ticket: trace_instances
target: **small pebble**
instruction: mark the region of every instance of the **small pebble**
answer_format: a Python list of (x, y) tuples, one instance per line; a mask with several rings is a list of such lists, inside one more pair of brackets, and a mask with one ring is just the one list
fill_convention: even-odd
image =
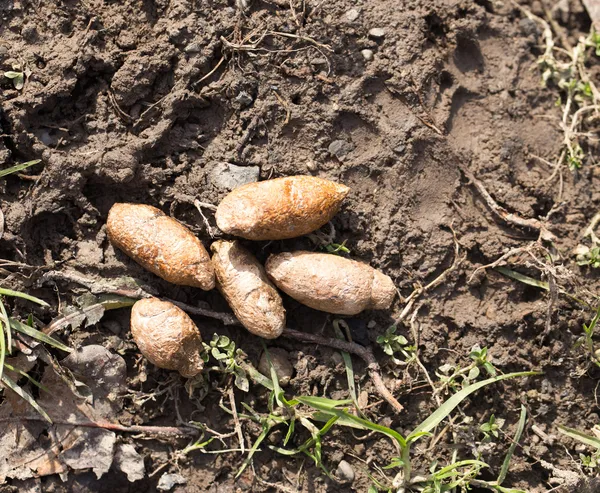
[(366, 49), (365, 49), (361, 51), (361, 53), (363, 57), (366, 61), (370, 61), (372, 60), (374, 55), (372, 50)]
[[(294, 368), (289, 361), (289, 355), (284, 349), (273, 347), (269, 348), (269, 355), (280, 385), (283, 387), (287, 386), (294, 372)], [(266, 352), (263, 352), (262, 356), (261, 356), (258, 368), (259, 372), (270, 378), (270, 367)]]
[(328, 150), (330, 154), (336, 157), (341, 160), (342, 159), (353, 150), (353, 145), (347, 141), (341, 140), (335, 140), (329, 145)]
[(374, 39), (380, 39), (384, 38), (386, 33), (384, 28), (373, 28), (369, 30), (369, 37), (373, 38)]
[(243, 106), (247, 106), (251, 104), (253, 102), (253, 98), (246, 92), (242, 91), (236, 96), (235, 100)]
[(186, 478), (179, 474), (170, 474), (165, 473), (161, 477), (156, 488), (161, 491), (170, 491), (174, 486), (186, 484), (187, 482)]
[(199, 42), (191, 42), (191, 43), (187, 45), (184, 49), (185, 54), (186, 53), (197, 53), (202, 51), (203, 47), (203, 45)]
[(351, 465), (347, 461), (343, 460), (339, 462), (336, 472), (336, 474), (339, 480), (344, 483), (352, 483), (355, 477), (355, 473)]
[(348, 21), (352, 22), (356, 20), (360, 15), (359, 11), (358, 10), (353, 8), (353, 9), (348, 10), (345, 14), (346, 17)]

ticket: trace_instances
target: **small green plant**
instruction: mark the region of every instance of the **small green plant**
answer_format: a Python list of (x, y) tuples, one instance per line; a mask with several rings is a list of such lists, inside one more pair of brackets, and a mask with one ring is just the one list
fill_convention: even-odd
[(344, 240), (341, 244), (335, 243), (329, 243), (323, 246), (323, 249), (329, 253), (336, 254), (344, 253), (345, 254), (349, 254), (352, 252), (345, 245), (347, 240)]
[(497, 376), (497, 371), (488, 358), (488, 351), (486, 347), (482, 348), (476, 345), (471, 350), (469, 356), (473, 362), (469, 365), (464, 367), (447, 364), (441, 366), (436, 374), (440, 380), (442, 386), (438, 389), (438, 393), (445, 390), (457, 391), (477, 380), (481, 374), (482, 369), (491, 377)]
[(595, 365), (600, 366), (600, 352), (595, 347), (594, 336), (596, 327), (600, 318), (600, 306), (589, 324), (590, 325), (583, 323), (583, 333), (579, 338), (575, 344), (575, 348), (582, 347), (589, 358)]
[(583, 266), (590, 266), (593, 268), (600, 268), (600, 246), (593, 246), (592, 248), (584, 247), (577, 255), (576, 260), (578, 265)]
[(24, 87), (25, 80), (30, 76), (32, 72), (27, 65), (16, 64), (12, 66), (13, 70), (9, 71), (5, 71), (3, 75), (7, 78), (12, 80), (13, 85), (15, 89), (20, 90)]
[[(389, 355), (396, 365), (407, 364), (415, 360), (416, 356), (416, 346), (409, 344), (408, 340), (401, 334), (396, 334), (397, 326), (393, 325), (387, 329), (385, 333), (377, 338), (377, 343), (380, 344), (385, 354)], [(403, 360), (398, 359), (396, 356), (398, 354), (402, 355)]]
[(495, 416), (496, 415), (492, 414), (487, 422), (480, 425), (479, 429), (483, 433), (484, 437), (483, 442), (489, 442), (499, 437), (499, 433), (504, 423), (503, 419), (496, 420)]
[(209, 362), (209, 355), (216, 359), (217, 365), (209, 369), (234, 376), (234, 382), (237, 387), (244, 392), (248, 392), (249, 388), (248, 378), (246, 372), (239, 363), (239, 359), (245, 357), (244, 353), (240, 349), (236, 349), (235, 342), (231, 340), (226, 336), (214, 334), (212, 339), (209, 344), (203, 343), (205, 350), (204, 356), (205, 362)]

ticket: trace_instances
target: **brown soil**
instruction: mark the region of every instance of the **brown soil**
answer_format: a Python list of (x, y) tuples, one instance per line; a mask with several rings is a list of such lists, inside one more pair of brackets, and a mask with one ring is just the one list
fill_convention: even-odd
[[(486, 480), (497, 476), (523, 401), (531, 416), (505, 484), (540, 493), (557, 486), (550, 466), (581, 475), (573, 442), (558, 437), (556, 423), (586, 430), (599, 421), (595, 391), (599, 371), (582, 372), (582, 351), (572, 347), (591, 313), (560, 297), (550, 306), (546, 292), (508, 279), (491, 270), (470, 280), (473, 270), (538, 237), (534, 232), (500, 224), (459, 169), (465, 166), (477, 176), (500, 205), (524, 217), (542, 218), (555, 208), (548, 222), (565, 265), (581, 275), (579, 283), (594, 292), (599, 274), (576, 266), (568, 254), (600, 204), (600, 171), (589, 162), (578, 174), (565, 170), (562, 200), (557, 204), (559, 181), (547, 179), (553, 170), (531, 155), (554, 161), (561, 147), (555, 92), (542, 87), (534, 62), (541, 53), (541, 30), (508, 2), (421, 0), (403, 2), (334, 0), (329, 2), (256, 0), (243, 12), (231, 1), (167, 0), (108, 1), (5, 0), (0, 3), (1, 70), (10, 70), (13, 63), (26, 63), (33, 71), (21, 92), (6, 78), (2, 83), (0, 160), (8, 165), (41, 158), (25, 179), (13, 175), (0, 183), (0, 206), (5, 216), (5, 232), (0, 244), (0, 258), (32, 265), (1, 284), (43, 297), (53, 308), (34, 312), (45, 323), (84, 289), (68, 281), (43, 282), (46, 272), (77, 273), (99, 280), (131, 275), (160, 296), (228, 311), (219, 293), (172, 286), (147, 272), (108, 244), (104, 225), (111, 204), (124, 201), (152, 204), (186, 224), (208, 245), (211, 240), (193, 201), (216, 203), (229, 191), (210, 175), (223, 162), (260, 168), (260, 179), (304, 173), (336, 180), (352, 189), (334, 224), (338, 244), (345, 240), (353, 255), (392, 276), (405, 297), (416, 283), (428, 283), (453, 263), (453, 227), (467, 260), (437, 288), (425, 296), (418, 312), (420, 357), (432, 377), (442, 364), (468, 363), (471, 346), (486, 346), (499, 371), (543, 370), (544, 376), (500, 383), (478, 392), (461, 410), (474, 421), (462, 427), (456, 444), (449, 432), (428, 453), (417, 449), (417, 463), (426, 469), (433, 459), (446, 460), (458, 445), (460, 457), (471, 458), (479, 424), (493, 415), (506, 419), (505, 434), (481, 457), (492, 466)], [(333, 470), (343, 458), (352, 464), (357, 476), (351, 486), (330, 480), (306, 460), (280, 456), (266, 449), (256, 455), (254, 467), (234, 481), (242, 454), (196, 455), (162, 469), (184, 475), (188, 484), (173, 491), (274, 491), (273, 483), (295, 491), (296, 476), (301, 470), (300, 491), (366, 491), (371, 483), (361, 458), (384, 466), (395, 450), (378, 435), (360, 439), (343, 429), (334, 429), (324, 442), (324, 464)], [(421, 373), (401, 372), (378, 350), (388, 385), (407, 410), (398, 416), (375, 394), (362, 361), (354, 360), (358, 383), (369, 393), (369, 418), (407, 432), (437, 407)], [(101, 344), (126, 356), (131, 389), (150, 392), (170, 375), (140, 361), (128, 327), (128, 309), (111, 312), (91, 328), (55, 334), (72, 345)], [(347, 397), (345, 369), (337, 351), (282, 338), (271, 344), (289, 351), (296, 372), (287, 393)], [(184, 420), (195, 419), (225, 433), (233, 429), (233, 421), (219, 408), (220, 389), (211, 387), (199, 415), (196, 401), (188, 399), (181, 380), (178, 394), (136, 407), (127, 399), (113, 420), (125, 423), (175, 425), (175, 400)], [(110, 472), (99, 481), (88, 472), (70, 475), (67, 483), (52, 475), (41, 479), (42, 491), (154, 491), (162, 472), (130, 485), (123, 473)], [(355, 342), (372, 346), (404, 306), (397, 300), (393, 312), (370, 312), (348, 319)], [(145, 457), (146, 472), (153, 471), (188, 442), (147, 441), (123, 433), (121, 441), (134, 444)], [(262, 348), (258, 339), (239, 329), (196, 316), (205, 340), (215, 332), (229, 335), (256, 365)], [(290, 327), (316, 333), (331, 331), (332, 318), (285, 299)], [(306, 238), (269, 243), (243, 242), (264, 261), (269, 253), (316, 247)], [(564, 27), (573, 39), (589, 29), (589, 18), (577, 4)], [(267, 395), (254, 385), (248, 394), (237, 392), (237, 399), (266, 410)], [(23, 483), (11, 479), (0, 491), (25, 491)], [(244, 433), (254, 440), (261, 428), (244, 421)], [(534, 424), (551, 438), (545, 442), (531, 430)], [(521, 272), (540, 278), (536, 269), (520, 268)], [(261, 36), (266, 30), (295, 36)], [(386, 30), (383, 36), (368, 34), (373, 27)], [(231, 44), (256, 44), (246, 52)], [(399, 329), (412, 341), (409, 323)], [(360, 50), (372, 50), (373, 60), (366, 60)], [(24, 316), (32, 306), (16, 303)], [(539, 1), (529, 7), (543, 16)], [(147, 371), (145, 383), (137, 374)]]

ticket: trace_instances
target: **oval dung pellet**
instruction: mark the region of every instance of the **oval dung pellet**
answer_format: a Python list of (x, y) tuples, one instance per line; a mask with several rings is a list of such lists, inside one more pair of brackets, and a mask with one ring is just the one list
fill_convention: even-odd
[(110, 242), (117, 247), (149, 271), (174, 284), (197, 287), (207, 291), (215, 287), (214, 270), (208, 253), (200, 241), (191, 231), (174, 219), (166, 215), (160, 210), (152, 206), (140, 204), (115, 203), (109, 212), (107, 222), (107, 231)]
[(338, 211), (350, 189), (344, 185), (312, 176), (292, 176), (248, 184), (237, 188), (227, 195), (218, 206), (215, 217), (218, 226), (223, 232), (251, 240), (277, 240), (297, 237), (312, 232), (327, 223)]
[(385, 309), (390, 307), (396, 293), (396, 289), (391, 278), (366, 264), (331, 254), (297, 251), (271, 255), (268, 259), (265, 266), (267, 274), (277, 287), (296, 300), (312, 308), (335, 314), (354, 315), (366, 309)]
[(285, 326), (285, 310), (280, 296), (276, 289), (269, 280), (262, 265), (258, 261), (251, 252), (240, 245), (238, 241), (216, 241), (210, 246), (213, 253), (212, 260), (215, 272), (217, 287), (226, 299), (236, 316), (248, 331), (263, 338), (272, 339), (280, 336)]
[(154, 298), (146, 298), (138, 301), (133, 305), (131, 315), (131, 331), (134, 340), (143, 355), (152, 363), (160, 368), (178, 371), (182, 376), (190, 378), (200, 373), (203, 367), (202, 354), (204, 350), (200, 333), (197, 327), (188, 315), (174, 304)]

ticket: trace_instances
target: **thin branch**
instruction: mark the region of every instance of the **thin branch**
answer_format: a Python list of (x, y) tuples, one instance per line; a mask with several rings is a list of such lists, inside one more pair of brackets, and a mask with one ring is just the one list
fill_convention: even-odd
[(523, 218), (516, 214), (508, 212), (505, 208), (499, 205), (493, 198), (482, 183), (476, 179), (472, 172), (464, 166), (459, 166), (459, 168), (472, 185), (475, 187), (486, 203), (486, 204), (494, 214), (506, 223), (520, 228), (531, 229), (540, 234), (547, 234), (553, 236), (546, 228), (542, 222), (534, 218)]

